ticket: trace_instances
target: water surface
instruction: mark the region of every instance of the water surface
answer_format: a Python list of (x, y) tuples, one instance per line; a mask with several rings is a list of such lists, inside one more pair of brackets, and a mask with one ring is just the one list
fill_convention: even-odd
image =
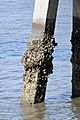
[(21, 91), (22, 85), (23, 65), (21, 63), (21, 57), (24, 51), (26, 50), (31, 30), (32, 15), (34, 3), (34, 0), (0, 0), (0, 120), (79, 120), (80, 118), (80, 98), (74, 99), (73, 100), (69, 97), (71, 97), (71, 65), (70, 61), (71, 53), (71, 45), (70, 41), (72, 28), (72, 18), (71, 20), (72, 12), (71, 13), (72, 5), (72, 1), (68, 0), (64, 1), (65, 0), (60, 0), (59, 4), (57, 21), (56, 24), (55, 36), (58, 43), (58, 45), (55, 49), (55, 52), (53, 53), (54, 59), (53, 64), (54, 62), (54, 72), (53, 74), (49, 76), (49, 79), (47, 88), (47, 92), (45, 100), (45, 103), (38, 104), (33, 106), (21, 106), (19, 102), (20, 100)]

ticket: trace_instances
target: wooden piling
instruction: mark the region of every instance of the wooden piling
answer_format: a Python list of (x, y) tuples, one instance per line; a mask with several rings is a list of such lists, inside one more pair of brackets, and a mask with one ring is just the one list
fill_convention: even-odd
[(72, 45), (72, 55), (71, 59), (72, 65), (72, 98), (76, 97), (80, 97), (80, 0), (73, 0), (73, 26), (72, 37), (71, 41)]
[(53, 36), (54, 32), (56, 17), (58, 4), (58, 0), (54, 1), (56, 0), (37, 0), (35, 2), (34, 14), (33, 15), (32, 32), (29, 44), (27, 49), (23, 56), (22, 60), (24, 67), (23, 84), (21, 99), (21, 103), (24, 104), (33, 104), (43, 102), (45, 98), (46, 88), (48, 79), (48, 75), (52, 73), (53, 71), (53, 66), (52, 62), (53, 58), (52, 53), (54, 50), (53, 50), (56, 45), (55, 40)]

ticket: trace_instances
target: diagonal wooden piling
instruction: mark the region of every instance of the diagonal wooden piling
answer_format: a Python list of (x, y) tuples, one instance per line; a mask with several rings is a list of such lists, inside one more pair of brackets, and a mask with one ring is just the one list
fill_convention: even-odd
[(71, 42), (72, 44), (72, 56), (71, 60), (72, 64), (72, 98), (76, 97), (80, 97), (80, 0), (73, 0), (73, 29)]
[(58, 0), (36, 0), (35, 3), (35, 7), (33, 16), (32, 31), (32, 32), (29, 44), (27, 49), (23, 56), (22, 60), (24, 67), (23, 84), (21, 99), (21, 103), (24, 104), (33, 104), (43, 102), (45, 98), (46, 88), (48, 79), (48, 75), (52, 73), (53, 71), (53, 67), (52, 62), (53, 58), (52, 53), (54, 50), (53, 50), (56, 45), (54, 37), (53, 38), (55, 25), (57, 10), (58, 4)]

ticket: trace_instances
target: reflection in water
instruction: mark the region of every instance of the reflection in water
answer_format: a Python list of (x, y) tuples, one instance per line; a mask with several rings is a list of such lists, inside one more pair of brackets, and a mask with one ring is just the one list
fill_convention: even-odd
[(45, 104), (44, 103), (40, 103), (40, 104), (29, 105), (21, 106), (22, 107), (23, 119), (26, 120), (43, 120), (43, 119), (45, 112)]
[(59, 100), (59, 102), (57, 99), (52, 101), (52, 102), (47, 101), (50, 103), (43, 103), (31, 105), (27, 105), (21, 106), (22, 110), (22, 115), (23, 113), (22, 117), (23, 115), (23, 120), (67, 120), (65, 119), (72, 120), (80, 120), (80, 98), (75, 98), (77, 99), (69, 99), (67, 100), (66, 98), (65, 102), (63, 99), (63, 101)]
[(74, 114), (74, 119), (79, 120), (80, 120), (80, 98), (76, 98), (72, 99), (72, 103), (71, 101), (72, 105), (72, 111)]

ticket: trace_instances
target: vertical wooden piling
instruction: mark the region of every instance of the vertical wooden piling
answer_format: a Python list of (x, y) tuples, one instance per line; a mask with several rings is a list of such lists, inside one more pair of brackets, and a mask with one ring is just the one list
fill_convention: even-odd
[(49, 36), (53, 36), (54, 34), (55, 24), (57, 11), (57, 8), (59, 0), (49, 0), (49, 4), (48, 9), (46, 20), (45, 30), (45, 34)]
[(24, 65), (24, 68), (23, 85), (21, 100), (21, 103), (24, 104), (24, 103), (31, 104), (39, 103), (44, 101), (45, 97), (47, 83), (48, 79), (48, 75), (53, 72), (53, 68), (52, 61), (53, 57), (52, 55), (53, 49), (56, 45), (54, 37), (53, 37), (55, 25), (56, 16), (58, 4), (58, 0), (54, 1), (56, 0), (36, 0), (35, 3), (35, 7), (33, 16), (32, 31), (32, 32), (29, 44), (27, 49), (24, 55), (22, 60)]
[(76, 97), (80, 97), (80, 0), (73, 0), (73, 29), (71, 42), (72, 44), (72, 56), (71, 60), (72, 64), (72, 98)]

